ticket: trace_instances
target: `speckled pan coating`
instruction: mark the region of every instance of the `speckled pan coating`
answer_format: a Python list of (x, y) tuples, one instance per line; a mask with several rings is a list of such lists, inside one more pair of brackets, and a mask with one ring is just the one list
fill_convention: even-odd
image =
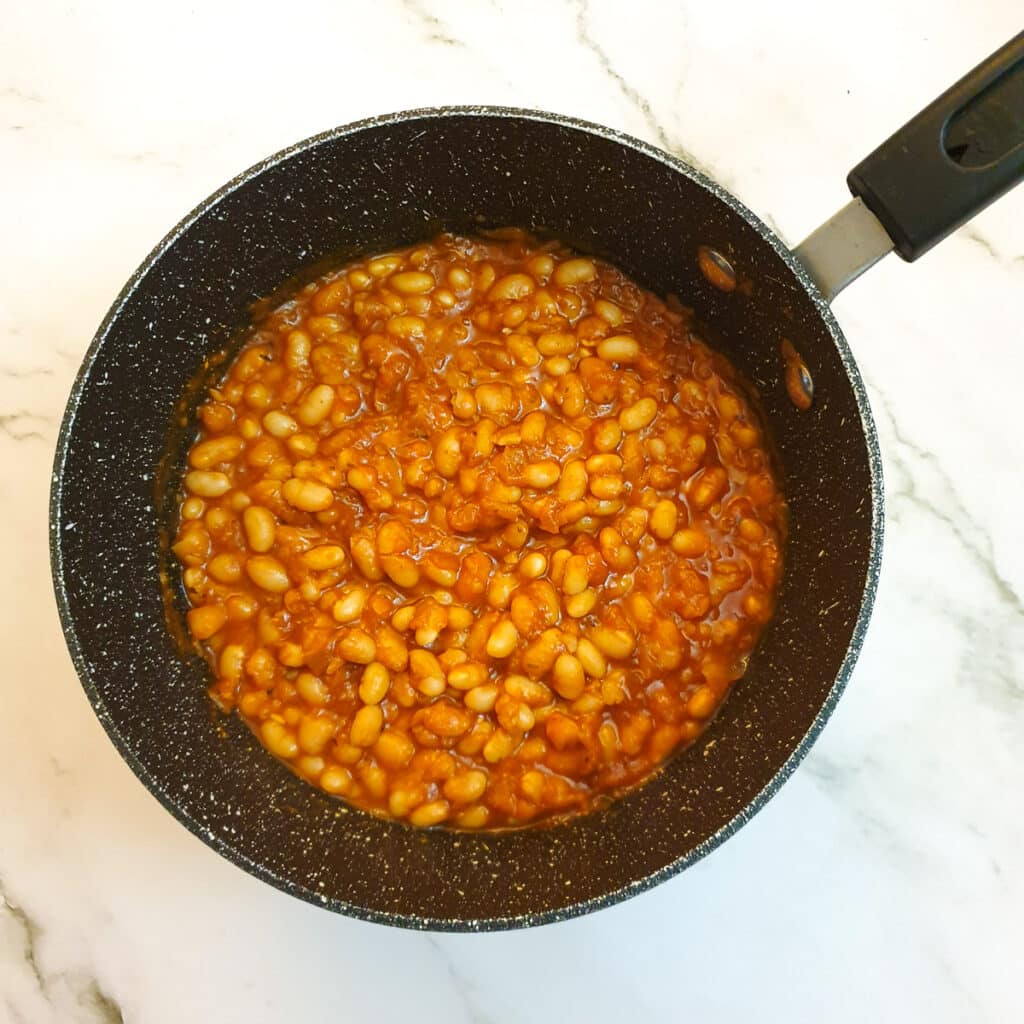
[[(775, 793), (803, 757), (842, 693), (861, 645), (877, 580), (882, 534), (881, 468), (874, 429), (860, 376), (830, 310), (782, 243), (732, 196), (689, 166), (641, 142), (597, 126), (541, 113), (493, 107), (404, 112), (327, 132), (270, 158), (224, 186), (167, 235), (130, 280), (95, 336), (72, 392), (58, 442), (51, 499), (52, 569), (66, 638), (84, 688), (115, 745), (144, 784), (183, 824), (228, 859), (283, 890), (329, 909), (374, 921), (422, 929), (485, 930), (543, 924), (599, 909), (655, 885), (698, 860), (740, 827)], [(500, 834), (425, 832), (373, 819), (302, 783), (263, 751), (236, 717), (216, 717), (206, 696), (207, 666), (197, 655), (182, 656), (166, 621), (159, 574), (174, 570), (159, 542), (174, 496), (156, 487), (162, 466), (176, 483), (184, 440), (179, 401), (210, 355), (224, 349), (249, 319), (252, 304), (313, 263), (411, 244), (443, 228), (465, 232), (504, 223), (542, 229), (611, 260), (656, 292), (680, 294), (714, 329), (714, 340), (757, 387), (780, 453), (793, 513), (780, 610), (747, 674), (705, 736), (650, 782), (607, 809), (560, 826)], [(779, 346), (783, 335), (795, 345), (815, 376), (816, 403), (810, 413), (800, 414), (786, 400)], [(696, 272), (696, 250), (702, 242), (722, 250), (753, 285), (752, 295), (716, 293)], [(181, 597), (170, 613), (180, 628)]]

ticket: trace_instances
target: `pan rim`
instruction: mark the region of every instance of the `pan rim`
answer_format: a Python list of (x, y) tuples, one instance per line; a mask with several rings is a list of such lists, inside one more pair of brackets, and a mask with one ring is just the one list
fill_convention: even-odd
[[(578, 917), (621, 902), (658, 885), (698, 862), (746, 824), (781, 788), (810, 751), (845, 690), (860, 653), (875, 600), (881, 566), (884, 531), (884, 490), (880, 447), (865, 385), (847, 342), (829, 304), (794, 255), (770, 227), (721, 185), (686, 161), (633, 136), (583, 119), (532, 109), (484, 104), (417, 108), (371, 117), (321, 132), (279, 150), (228, 180), (172, 227), (143, 260), (118, 294), (94, 335), (71, 388), (60, 427), (52, 469), (49, 505), (49, 541), (51, 574), (62, 629), (75, 671), (95, 714), (120, 755), (142, 784), (178, 822), (227, 860), (270, 885), (304, 901), (364, 921), (422, 931), (455, 932), (498, 931), (537, 926)], [(871, 498), (871, 537), (860, 605), (847, 650), (830, 690), (811, 723), (782, 765), (738, 813), (695, 847), (658, 870), (610, 892), (539, 912), (482, 918), (437, 918), (414, 914), (381, 912), (310, 890), (247, 856), (241, 849), (201, 825), (169, 796), (117, 727), (92, 676), (77, 631), (67, 589), (62, 544), (64, 471), (78, 412), (91, 370), (115, 321), (138, 287), (162, 257), (192, 226), (238, 188), (295, 155), (359, 132), (413, 121), (462, 117), (490, 117), (545, 122), (609, 140), (658, 161), (704, 188), (747, 222), (783, 261), (811, 301), (829, 333), (854, 394), (867, 451)]]

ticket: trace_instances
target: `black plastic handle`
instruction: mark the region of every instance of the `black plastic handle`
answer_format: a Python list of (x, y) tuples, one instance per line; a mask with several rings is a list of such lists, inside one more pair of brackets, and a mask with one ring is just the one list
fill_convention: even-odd
[(902, 259), (913, 261), (1024, 178), (1024, 31), (982, 63), (888, 139), (849, 174), (847, 181), (852, 194), (860, 197), (886, 229)]

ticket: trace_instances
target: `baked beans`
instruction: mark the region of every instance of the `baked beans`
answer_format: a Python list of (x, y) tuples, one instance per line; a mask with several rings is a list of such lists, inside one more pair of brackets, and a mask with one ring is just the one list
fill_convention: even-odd
[(264, 318), (199, 412), (200, 432), (189, 453), (175, 546), (189, 600), (188, 626), (216, 674), (210, 695), (225, 712), (236, 708), (269, 751), (311, 783), (360, 807), (419, 826), (502, 827), (587, 811), (648, 776), (666, 757), (698, 736), (740, 675), (772, 611), (782, 568), (785, 508), (758, 422), (729, 364), (694, 335), (690, 310), (649, 293), (607, 264), (509, 230), (486, 238), (450, 237), (361, 261), (321, 277)]

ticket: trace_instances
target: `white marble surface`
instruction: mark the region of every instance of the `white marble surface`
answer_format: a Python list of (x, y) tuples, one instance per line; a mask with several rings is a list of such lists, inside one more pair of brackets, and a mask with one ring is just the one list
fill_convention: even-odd
[(524, 933), (434, 937), (361, 924), (300, 904), (238, 871), (173, 822), (122, 763), (92, 715), (64, 648), (50, 590), (46, 523), (50, 461), (65, 397), (93, 331), (125, 279), (167, 228), (225, 179), (277, 148), (325, 128), (374, 113), (440, 102), (490, 102), (549, 108), (609, 124), (695, 159), (794, 242), (845, 201), (844, 173), (889, 131), (1022, 26), (1020, 0), (864, 0), (853, 7), (808, 3), (598, 2), (423, 0), (296, 4), (280, 10), (229, 4), (59, 3), (6, 3), (0, 40), (0, 472), (2, 681), (0, 688), (0, 1020), (6, 1023), (351, 1020), (514, 1023), (543, 1020), (1016, 1021), (1024, 1012), (1018, 969), (1024, 938), (1024, 471), (1019, 394), (1024, 375), (1024, 188), (1010, 196), (911, 269), (892, 256), (839, 299), (836, 309), (869, 384), (886, 462), (889, 525), (882, 581), (869, 638), (848, 692), (810, 757), (774, 801), (711, 858), (649, 894), (591, 917)]

